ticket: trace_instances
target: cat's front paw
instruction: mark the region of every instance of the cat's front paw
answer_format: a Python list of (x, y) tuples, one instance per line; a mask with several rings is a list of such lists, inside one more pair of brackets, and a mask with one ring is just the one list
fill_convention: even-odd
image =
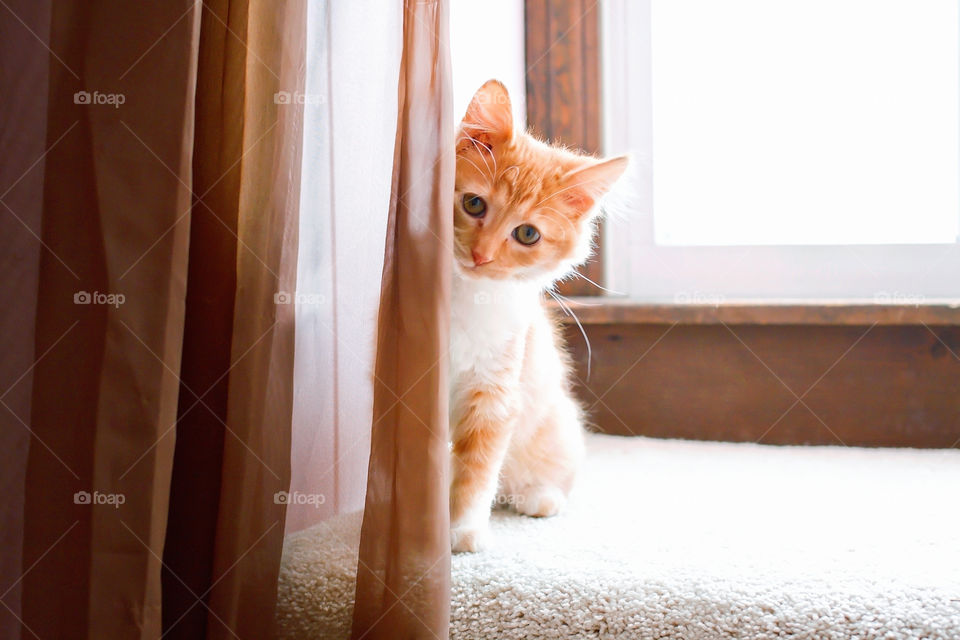
[(454, 553), (469, 552), (477, 552), (486, 548), (489, 538), (489, 530), (488, 526), (468, 525), (451, 526), (451, 548)]
[(515, 507), (519, 513), (534, 517), (550, 517), (560, 513), (566, 502), (566, 496), (560, 489), (553, 487), (536, 487), (524, 492), (522, 500), (517, 500)]

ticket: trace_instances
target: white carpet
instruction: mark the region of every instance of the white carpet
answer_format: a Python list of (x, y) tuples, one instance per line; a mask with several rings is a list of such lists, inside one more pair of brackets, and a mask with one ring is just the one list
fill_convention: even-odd
[[(492, 548), (481, 553), (454, 556), (451, 638), (873, 638), (960, 639), (960, 451), (779, 447), (745, 444), (701, 443), (590, 435), (588, 460), (564, 515), (540, 521), (500, 511), (494, 513)], [(347, 638), (351, 615), (360, 515), (349, 514), (287, 537), (279, 588), (278, 625), (281, 639)]]

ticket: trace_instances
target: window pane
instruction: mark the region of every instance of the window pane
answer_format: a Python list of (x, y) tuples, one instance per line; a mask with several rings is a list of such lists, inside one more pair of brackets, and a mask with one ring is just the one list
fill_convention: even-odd
[(960, 231), (960, 63), (958, 2), (948, 0), (652, 0), (653, 204), (656, 243), (670, 245), (834, 244), (954, 243)]

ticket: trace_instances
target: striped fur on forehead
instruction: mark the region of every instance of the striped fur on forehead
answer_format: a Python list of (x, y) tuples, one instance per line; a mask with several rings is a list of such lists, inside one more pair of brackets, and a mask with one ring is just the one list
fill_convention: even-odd
[(526, 133), (518, 133), (509, 143), (492, 147), (480, 143), (465, 136), (458, 147), (457, 158), (457, 191), (466, 188), (466, 183), (484, 185), (487, 191), (505, 197), (505, 204), (513, 208), (531, 208), (542, 204), (553, 206), (552, 200), (565, 186), (563, 180), (568, 174), (596, 161), (593, 157), (579, 155), (559, 146), (550, 146)]

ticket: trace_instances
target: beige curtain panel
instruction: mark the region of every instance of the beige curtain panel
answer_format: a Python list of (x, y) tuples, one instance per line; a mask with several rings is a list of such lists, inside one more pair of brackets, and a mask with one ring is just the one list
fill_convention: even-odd
[[(296, 307), (281, 296), (297, 290), (304, 107), (294, 96), (305, 93), (308, 9), (306, 0), (180, 0), (169, 2), (14, 0), (0, 8), (2, 114), (0, 188), (4, 304), (0, 451), (4, 498), (0, 561), (0, 636), (15, 638), (273, 638), (277, 583), (287, 507), (277, 494), (290, 488)], [(355, 429), (372, 431), (353, 630), (355, 638), (446, 638), (449, 617), (449, 553), (446, 359), (453, 179), (453, 121), (447, 33), (447, 2), (404, 0), (392, 180), (377, 333), (373, 417)]]

